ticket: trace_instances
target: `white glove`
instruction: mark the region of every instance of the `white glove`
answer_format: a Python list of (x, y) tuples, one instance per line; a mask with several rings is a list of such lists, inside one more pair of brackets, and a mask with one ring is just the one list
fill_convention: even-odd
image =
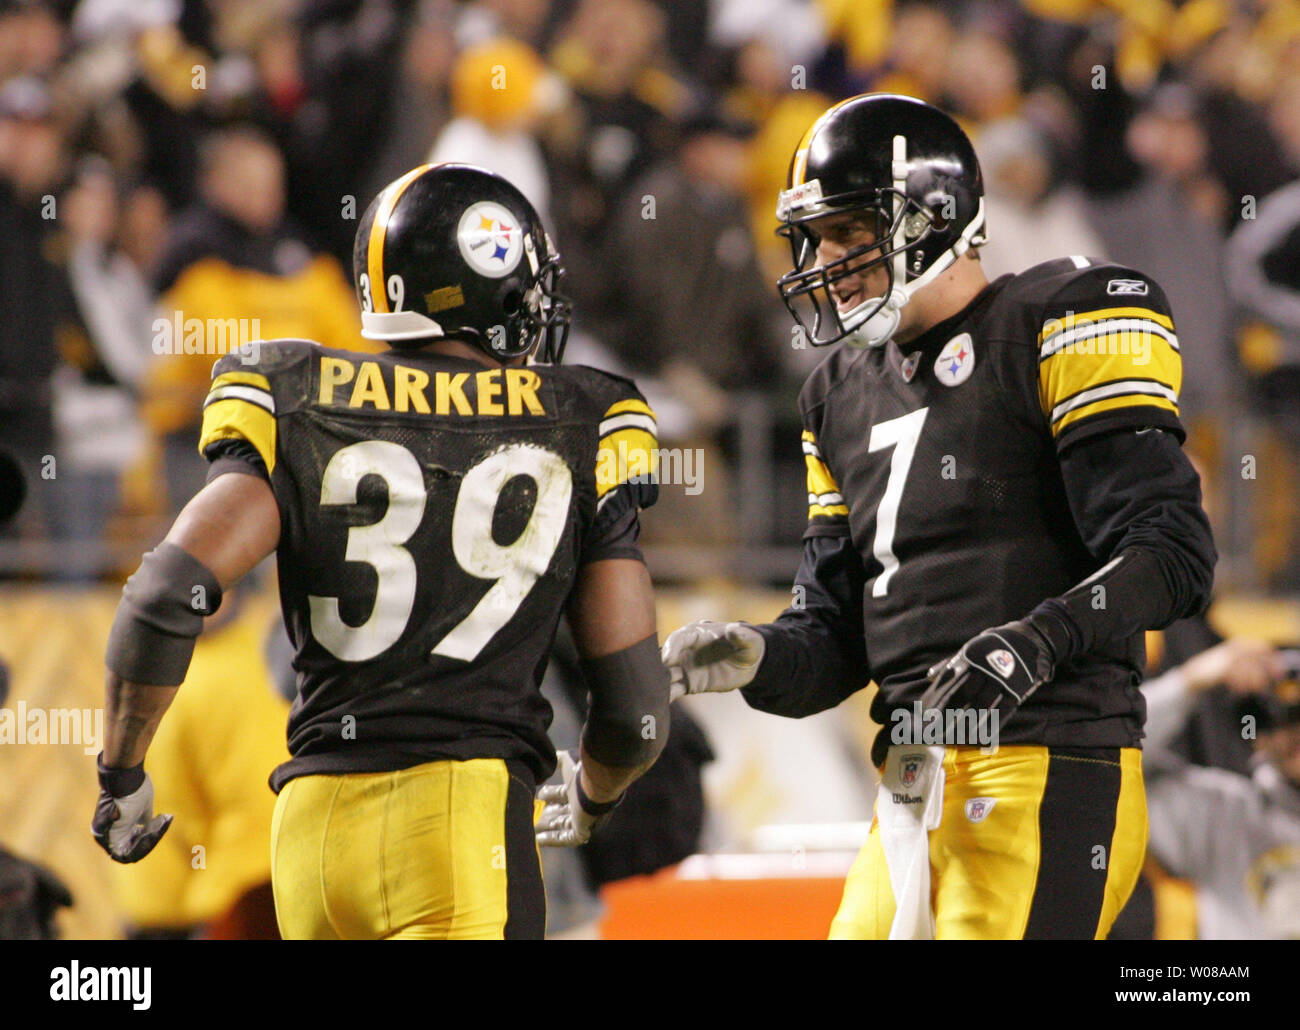
[(670, 670), (671, 701), (686, 694), (730, 691), (746, 686), (753, 680), (764, 657), (765, 641), (762, 635), (750, 625), (742, 622), (723, 622), (699, 620), (676, 630), (668, 636), (661, 650), (661, 661)]
[[(557, 755), (563, 782), (558, 784), (547, 784), (540, 788), (537, 797), (546, 804), (535, 824), (535, 834), (538, 845), (569, 847), (585, 844), (592, 834), (606, 822), (621, 798), (611, 802), (600, 804), (588, 801), (587, 805), (583, 805), (580, 784), (581, 762), (576, 760), (569, 751), (560, 751)], [(590, 812), (588, 805), (595, 806), (599, 811)]]
[(148, 855), (172, 823), (173, 816), (169, 814), (153, 816), (154, 789), (149, 776), (143, 772), (142, 765), (129, 770), (105, 768), (102, 751), (97, 761), (101, 790), (91, 826), (94, 838), (114, 860), (123, 863), (133, 863)]

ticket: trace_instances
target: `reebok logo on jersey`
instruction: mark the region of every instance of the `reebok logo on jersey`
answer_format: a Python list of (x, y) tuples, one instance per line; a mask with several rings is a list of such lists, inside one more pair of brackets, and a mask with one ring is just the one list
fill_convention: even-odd
[(981, 823), (991, 813), (996, 803), (996, 799), (985, 797), (968, 799), (965, 803), (964, 809), (967, 819), (972, 823)]
[(1001, 649), (990, 652), (987, 658), (989, 663), (997, 673), (1005, 679), (1009, 678), (1014, 671), (1016, 666), (1015, 659), (1009, 651)]
[(935, 375), (943, 385), (954, 387), (966, 381), (972, 374), (975, 362), (972, 339), (970, 333), (962, 333), (950, 340), (941, 351), (934, 364)]
[(1127, 279), (1122, 278), (1109, 280), (1107, 287), (1107, 295), (1128, 295), (1143, 296), (1148, 294), (1149, 288), (1147, 281), (1136, 279)]

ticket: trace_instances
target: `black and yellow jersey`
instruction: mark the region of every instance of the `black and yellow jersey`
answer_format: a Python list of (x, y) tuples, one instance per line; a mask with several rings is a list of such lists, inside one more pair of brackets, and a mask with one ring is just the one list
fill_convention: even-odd
[(238, 456), (265, 469), (279, 506), (282, 527), (278, 553), (281, 600), (300, 688), (289, 719), (289, 761), (272, 776), (273, 789), (302, 774), (390, 771), (437, 759), (501, 758), (522, 760), (543, 780), (554, 768), (554, 751), (546, 735), (552, 712), (538, 689), (559, 618), (584, 560), (635, 556), (636, 513), (657, 498), (655, 415), (631, 381), (581, 366), (487, 367), (473, 360), (408, 350), (367, 356), (288, 339), (264, 344), (253, 364), (232, 355), (217, 362), (205, 407), (200, 449), (216, 461)]
[[(825, 581), (837, 576), (841, 591), (860, 592), (865, 654), (847, 652), (843, 695), (862, 686), (868, 674), (880, 686), (872, 716), (888, 728), (891, 713), (920, 699), (930, 669), (984, 630), (1025, 616), (1046, 599), (1064, 594), (1100, 568), (1111, 556), (1096, 551), (1076, 520), (1077, 501), (1063, 481), (1063, 456), (1085, 440), (1120, 429), (1159, 429), (1184, 439), (1177, 408), (1182, 373), (1177, 338), (1167, 301), (1156, 282), (1128, 268), (1070, 257), (991, 282), (966, 309), (907, 344), (892, 342), (867, 350), (840, 347), (813, 372), (800, 397), (810, 510), (806, 538), (848, 538), (856, 555), (853, 570), (823, 547)], [(1054, 682), (1031, 697), (1002, 730), (1002, 742), (1123, 748), (1139, 744), (1145, 708), (1138, 687), (1143, 659), (1143, 637), (1140, 633), (1099, 643), (1058, 668)]]

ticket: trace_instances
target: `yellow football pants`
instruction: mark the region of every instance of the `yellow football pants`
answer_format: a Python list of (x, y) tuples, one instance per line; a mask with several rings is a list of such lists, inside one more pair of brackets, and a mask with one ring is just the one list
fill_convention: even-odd
[[(1147, 838), (1146, 806), (1139, 749), (1063, 749), (1032, 746), (1005, 746), (986, 756), (974, 748), (947, 748), (944, 760), (945, 782), (942, 822), (930, 835), (931, 894), (937, 939), (1103, 939), (1133, 890), (1141, 870)], [(876, 821), (848, 876), (841, 904), (831, 926), (830, 939), (887, 939), (895, 912), (894, 898)]]
[(431, 762), (396, 772), (302, 776), (288, 782), (278, 796), (272, 827), (272, 877), (278, 924), (284, 939), (439, 939), (543, 937), (545, 900), (533, 827), (533, 790), (500, 759)]

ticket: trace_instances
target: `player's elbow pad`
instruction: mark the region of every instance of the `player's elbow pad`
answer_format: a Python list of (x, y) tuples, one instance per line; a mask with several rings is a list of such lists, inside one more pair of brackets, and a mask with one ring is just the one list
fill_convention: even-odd
[(174, 686), (184, 682), (196, 638), (202, 630), (204, 617), (218, 610), (223, 592), (213, 572), (179, 546), (165, 541), (145, 555), (137, 572), (127, 580), (109, 637), (106, 659), (107, 668), (126, 681), (150, 685)]
[(669, 729), (669, 675), (660, 660), (656, 637), (652, 635), (625, 649), (599, 658), (582, 660), (582, 669), (592, 700), (583, 735), (583, 746), (591, 757), (605, 765), (624, 768), (642, 766), (655, 761), (665, 745)]

